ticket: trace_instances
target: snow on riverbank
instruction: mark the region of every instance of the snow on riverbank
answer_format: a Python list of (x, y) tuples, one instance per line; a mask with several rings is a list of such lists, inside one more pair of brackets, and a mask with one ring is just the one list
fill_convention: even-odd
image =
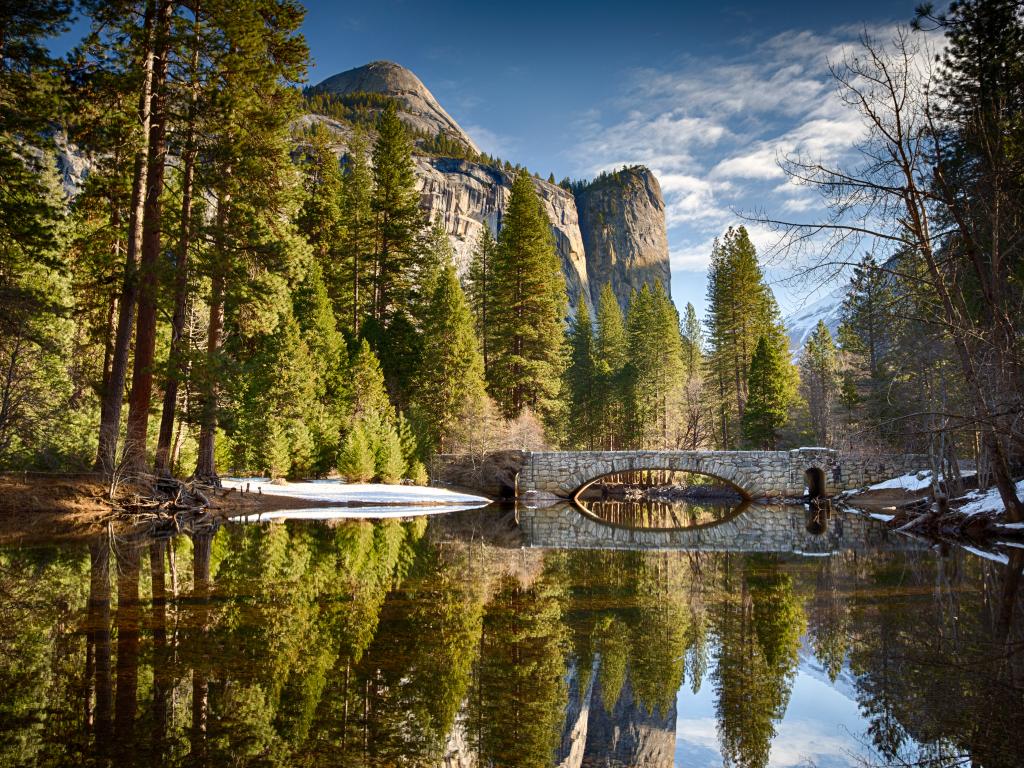
[(350, 484), (335, 480), (324, 480), (278, 484), (272, 483), (266, 478), (227, 478), (222, 481), (225, 488), (247, 489), (252, 493), (261, 493), (266, 496), (279, 496), (318, 502), (374, 504), (383, 506), (394, 505), (482, 505), (490, 502), (487, 498), (431, 487), (381, 484)]
[(405, 518), (435, 515), (473, 509), (483, 508), (488, 502), (479, 502), (470, 504), (443, 504), (394, 506), (326, 507), (302, 509), (282, 510), (253, 514), (243, 514), (230, 518), (237, 522), (264, 522), (274, 520), (312, 520), (319, 521), (339, 519), (372, 519)]
[(923, 471), (904, 475), (869, 486), (866, 490), (873, 491), (879, 490), (900, 489), (913, 492), (927, 489), (931, 484), (931, 471)]
[[(984, 492), (974, 491), (961, 498), (969, 502), (958, 508), (958, 511), (965, 515), (974, 515), (982, 513), (1001, 513), (1005, 509), (997, 489), (993, 487)], [(1016, 484), (1018, 499), (1024, 492), (1024, 479)]]

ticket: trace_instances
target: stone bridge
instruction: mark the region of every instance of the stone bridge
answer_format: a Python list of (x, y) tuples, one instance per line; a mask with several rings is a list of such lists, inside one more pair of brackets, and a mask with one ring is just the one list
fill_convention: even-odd
[(681, 529), (638, 529), (613, 525), (600, 520), (573, 504), (560, 502), (547, 507), (537, 508), (519, 505), (517, 516), (525, 547), (551, 549), (693, 550), (698, 551), (786, 553), (821, 556), (843, 551), (915, 549), (924, 546), (907, 537), (892, 532), (881, 522), (856, 513), (832, 512), (824, 533), (815, 533), (807, 526), (813, 515), (801, 505), (748, 505), (731, 518), (718, 522)]
[(734, 486), (745, 499), (754, 499), (804, 496), (806, 487), (814, 495), (829, 495), (885, 480), (908, 472), (926, 469), (929, 465), (927, 457), (916, 455), (861, 456), (822, 448), (800, 448), (787, 451), (585, 451), (523, 452), (515, 491), (521, 496), (535, 491), (563, 498), (573, 498), (590, 483), (604, 476), (630, 471), (661, 470), (683, 471), (708, 475)]

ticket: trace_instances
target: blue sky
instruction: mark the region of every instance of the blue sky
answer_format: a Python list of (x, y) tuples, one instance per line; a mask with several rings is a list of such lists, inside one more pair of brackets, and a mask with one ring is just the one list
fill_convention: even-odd
[[(839, 105), (829, 79), (828, 61), (838, 59), (864, 28), (881, 35), (912, 18), (914, 1), (866, 0), (855, 4), (797, 0), (773, 2), (546, 2), (486, 3), (379, 0), (372, 3), (309, 2), (304, 30), (313, 58), (310, 83), (380, 58), (395, 61), (413, 70), (482, 148), (546, 176), (582, 178), (625, 164), (645, 163), (659, 176), (667, 206), (674, 298), (680, 307), (690, 300), (703, 311), (707, 265), (712, 239), (742, 214), (761, 211), (780, 218), (812, 220), (823, 215), (815, 193), (787, 183), (775, 161), (780, 152), (796, 152), (828, 160), (846, 156), (863, 131), (857, 119)], [(821, 293), (819, 285), (782, 282), (791, 270), (771, 252), (772, 234), (747, 224), (764, 258), (771, 262), (768, 273), (784, 311), (795, 311)]]

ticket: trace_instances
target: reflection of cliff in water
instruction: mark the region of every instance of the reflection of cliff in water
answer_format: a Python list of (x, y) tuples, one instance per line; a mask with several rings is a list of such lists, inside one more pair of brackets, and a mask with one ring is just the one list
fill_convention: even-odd
[(556, 764), (560, 768), (671, 768), (674, 764), (676, 721), (675, 699), (664, 713), (657, 704), (651, 711), (637, 699), (628, 672), (613, 703), (605, 699), (600, 680), (600, 660), (598, 656), (591, 670), (585, 691), (580, 690), (580, 675), (574, 666), (570, 671), (569, 704)]

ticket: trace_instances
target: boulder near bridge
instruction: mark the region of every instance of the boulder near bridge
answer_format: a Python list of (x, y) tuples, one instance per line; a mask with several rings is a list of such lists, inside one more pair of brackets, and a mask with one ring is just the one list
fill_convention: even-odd
[(606, 476), (639, 471), (677, 471), (707, 475), (735, 487), (745, 499), (760, 499), (831, 495), (927, 468), (929, 464), (927, 457), (919, 455), (863, 455), (822, 448), (799, 448), (787, 451), (543, 451), (505, 451), (474, 460), (466, 456), (444, 455), (435, 457), (431, 474), (433, 482), (460, 484), (494, 496), (525, 495), (537, 492), (571, 500), (593, 482)]

